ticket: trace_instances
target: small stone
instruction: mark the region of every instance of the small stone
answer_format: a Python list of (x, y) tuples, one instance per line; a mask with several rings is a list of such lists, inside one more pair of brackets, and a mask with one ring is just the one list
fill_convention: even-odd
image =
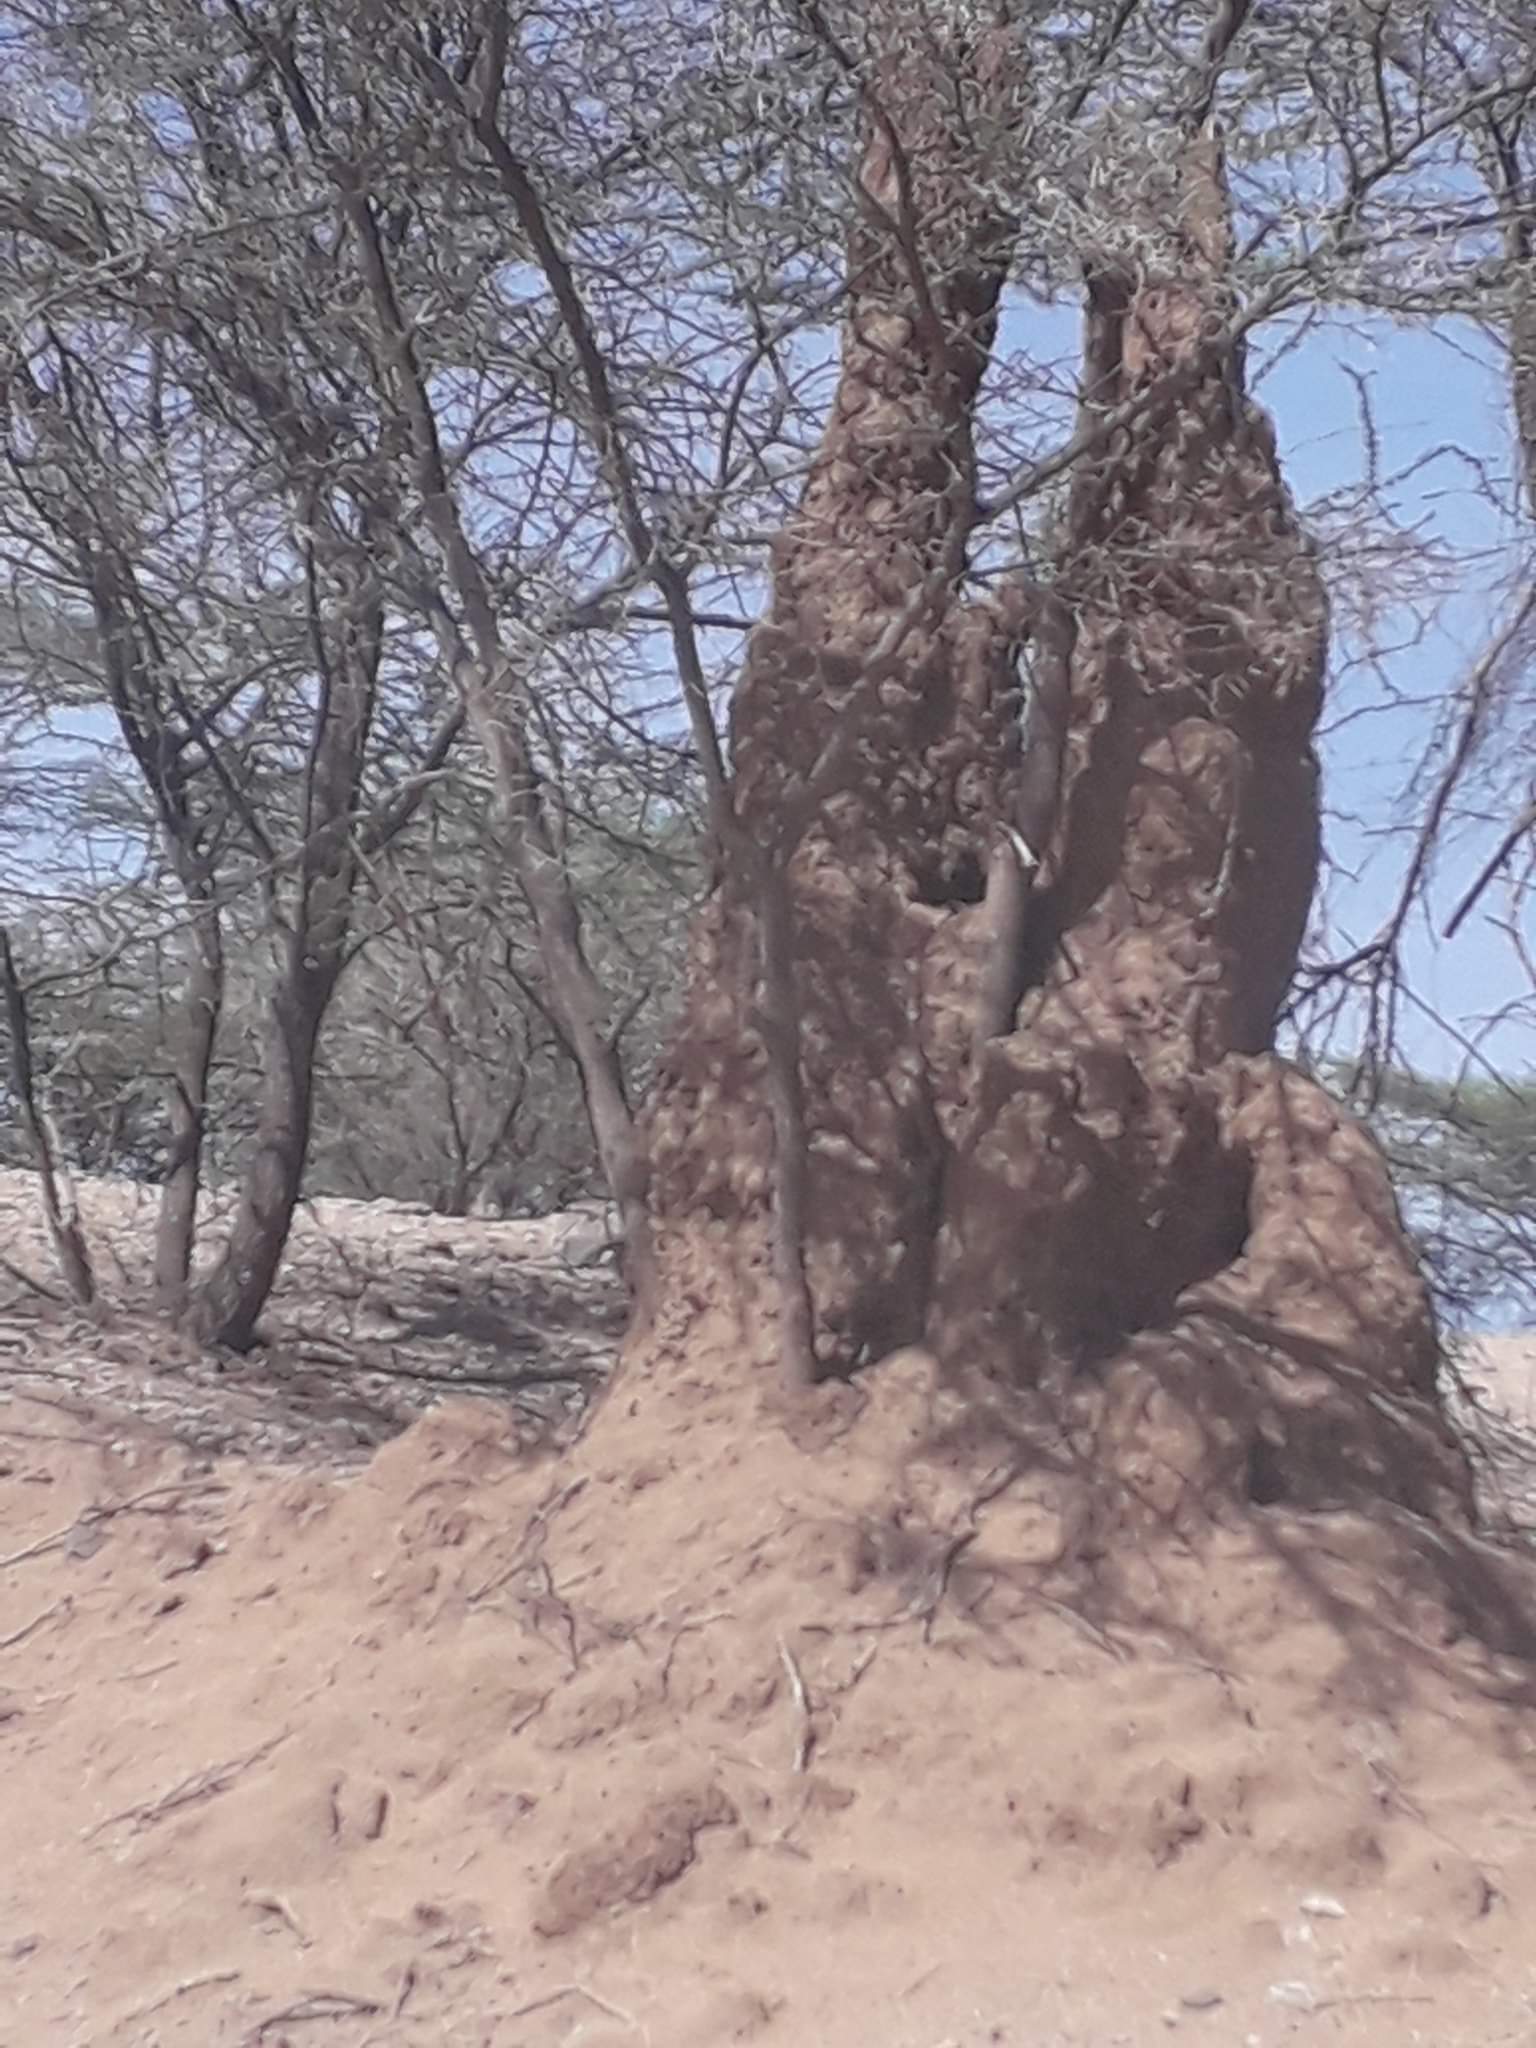
[(1317, 1999), (1312, 1987), (1302, 1980), (1284, 1980), (1268, 1986), (1268, 1996), (1273, 2003), (1308, 2012), (1316, 2008)]
[(63, 1545), (65, 1554), (72, 1559), (82, 1561), (93, 1557), (103, 1546), (107, 1540), (106, 1529), (98, 1522), (89, 1522), (81, 1518), (71, 1529)]
[(1314, 1893), (1303, 1897), (1299, 1903), (1300, 1911), (1315, 1918), (1341, 1919), (1347, 1917), (1347, 1910), (1341, 1902), (1330, 1895)]

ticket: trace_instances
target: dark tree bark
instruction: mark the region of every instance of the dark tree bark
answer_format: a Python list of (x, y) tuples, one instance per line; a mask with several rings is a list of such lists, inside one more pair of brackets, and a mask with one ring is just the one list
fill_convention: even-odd
[(36, 1168), (45, 1220), (61, 1273), (71, 1298), (82, 1307), (90, 1307), (96, 1299), (96, 1283), (89, 1245), (75, 1203), (72, 1181), (44, 1103), (40, 1098), (35, 1075), (26, 997), (16, 968), (8, 933), (0, 928), (0, 981), (8, 1040), (7, 1080)]
[[(1193, 132), (1148, 228), (1138, 274), (1089, 267), (1083, 434), (1053, 585), (971, 605), (958, 596), (974, 514), (972, 419), (1012, 236), (980, 198), (1023, 56), (1009, 29), (889, 63), (873, 88), (838, 396), (800, 508), (776, 546), (770, 614), (754, 633), (733, 708), (736, 819), (720, 884), (698, 925), (686, 1015), (648, 1112), (664, 1312), (768, 1284), (774, 1202), (801, 1238), (816, 1370), (835, 1373), (924, 1337), (947, 1375), (986, 1402), (1008, 1399), (1016, 1441), (1084, 1449), (1118, 1501), (1175, 1521), (1219, 1495), (1332, 1501), (1358, 1488), (1434, 1511), (1466, 1502), (1466, 1473), (1435, 1406), (1436, 1331), (1379, 1153), (1325, 1093), (1269, 1050), (1317, 878), (1318, 808), (1314, 751), (1328, 625), (1322, 587), (1232, 343), (1226, 190), (1216, 145)], [(791, 1015), (804, 1154), (776, 1162), (761, 1020)], [(765, 986), (763, 873), (741, 840), (768, 853), (785, 894), (791, 988)], [(1016, 657), (1033, 640), (1027, 745), (1020, 756)], [(1133, 430), (1092, 431), (1128, 402), (1140, 411)]]
[(251, 1160), (243, 1177), (232, 1227), (218, 1260), (195, 1291), (190, 1307), (190, 1324), (203, 1341), (237, 1351), (248, 1350), (257, 1339), (257, 1324), (280, 1267), (301, 1189), (312, 1124), (315, 1052), (320, 1030), (344, 960), (344, 930), (339, 944), (334, 936), (345, 879), (333, 871), (324, 894), (334, 900), (307, 925), (297, 925), (285, 941), (281, 984), (272, 998), (264, 1053), (262, 1087)]
[(182, 877), (189, 903), (188, 965), (165, 1030), (172, 1074), (167, 1111), (170, 1144), (156, 1221), (154, 1276), (157, 1302), (168, 1315), (179, 1315), (185, 1307), (195, 1238), (208, 1107), (208, 1087), (224, 992), (224, 959), (222, 921), (211, 875), (192, 871)]
[(192, 758), (215, 745), (205, 722), (162, 682), (129, 558), (110, 532), (105, 509), (82, 502), (73, 510), (72, 525), (82, 583), (90, 595), (108, 692), (121, 733), (154, 805), (160, 838), (188, 908), (188, 965), (168, 1018), (167, 1042), (171, 1071), (167, 1095), (168, 1157), (156, 1220), (153, 1275), (157, 1302), (168, 1314), (179, 1315), (186, 1305), (201, 1187), (210, 1069), (225, 994), (222, 917), (210, 844), (216, 821), (196, 792)]
[[(464, 525), (444, 454), (428, 385), (392, 276), (374, 198), (360, 169), (339, 151), (300, 67), (291, 22), (276, 36), (254, 30), (241, 19), (252, 49), (271, 62), (314, 158), (331, 176), (382, 338), (387, 399), (397, 407), (425, 517), (441, 556), (446, 582), (462, 611), (468, 640), (461, 636), (439, 595), (431, 607), (433, 623), (474, 732), (491, 767), (496, 789), (498, 826), (534, 919), (552, 1006), (576, 1067), (599, 1162), (624, 1219), (626, 1279), (642, 1308), (652, 1299), (644, 1160), (629, 1099), (617, 1033), (609, 1025), (605, 997), (587, 955), (577, 895), (550, 830), (543, 784), (528, 738), (519, 697), (527, 681), (509, 655), (484, 569)], [(562, 304), (570, 282), (535, 201), (496, 125), (495, 103), (487, 96), (479, 106), (476, 129), (499, 172), (513, 168), (512, 203)], [(499, 94), (506, 43), (506, 10), (498, 5), (497, 61), (488, 74)], [(440, 65), (418, 51), (424, 76), (462, 106)]]
[(215, 881), (219, 802), (209, 805), (198, 786), (200, 777), (217, 782), (208, 764), (218, 763), (215, 721), (189, 704), (174, 677), (174, 665), (160, 662), (153, 608), (144, 599), (134, 564), (128, 522), (99, 479), (112, 471), (101, 445), (112, 437), (100, 416), (100, 391), (85, 397), (69, 350), (55, 346), (56, 389), (46, 392), (31, 374), (16, 377), (27, 412), (55, 464), (12, 458), (36, 507), (75, 560), (81, 592), (91, 608), (102, 675), (118, 729), (153, 805), (158, 835), (188, 910), (189, 965), (172, 999), (166, 1037), (171, 1069), (167, 1093), (168, 1157), (156, 1222), (153, 1276), (157, 1301), (168, 1313), (179, 1313), (185, 1303), (201, 1184), (209, 1073), (224, 994), (222, 916)]
[(315, 1054), (321, 1028), (346, 961), (360, 850), (358, 811), (384, 635), (384, 593), (366, 546), (348, 548), (338, 537), (310, 555), (320, 683), (300, 821), (303, 837), (283, 941), (281, 969), (270, 1003), (261, 1096), (253, 1147), (228, 1239), (217, 1263), (197, 1287), (191, 1307), (192, 1325), (204, 1340), (236, 1350), (249, 1349), (283, 1256), (302, 1184), (312, 1127)]

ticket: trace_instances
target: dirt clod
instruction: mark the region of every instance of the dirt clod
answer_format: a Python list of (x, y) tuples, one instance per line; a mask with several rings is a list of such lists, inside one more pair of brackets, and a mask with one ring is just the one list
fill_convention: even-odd
[(737, 1818), (736, 1809), (717, 1785), (671, 1793), (651, 1803), (634, 1822), (566, 1855), (551, 1875), (534, 1922), (535, 1931), (548, 1938), (567, 1934), (615, 1907), (640, 1904), (677, 1879), (694, 1863), (699, 1833), (707, 1828), (731, 1825)]

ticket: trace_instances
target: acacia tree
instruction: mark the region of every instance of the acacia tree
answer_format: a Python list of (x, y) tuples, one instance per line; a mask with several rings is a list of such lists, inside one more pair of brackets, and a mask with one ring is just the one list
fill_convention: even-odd
[[(636, 647), (662, 622), (677, 646), (698, 756), (713, 754), (708, 667), (689, 584), (698, 542), (723, 506), (760, 485), (763, 445), (794, 406), (794, 381), (775, 355), (782, 321), (750, 272), (767, 253), (718, 256), (721, 276), (671, 302), (648, 254), (654, 230), (686, 240), (632, 108), (665, 97), (666, 41), (644, 42), (631, 8), (569, 10), (569, 43), (495, 1), (427, 14), (356, 2), (339, 10), (162, 0), (132, 22), (96, 0), (60, 0), (27, 12), (1, 222), (16, 253), (16, 347), (31, 362), (47, 308), (122, 325), (166, 365), (166, 374), (256, 479), (317, 635), (308, 688), (346, 761), (321, 778), (341, 805), (300, 838), (330, 892), (296, 944), (293, 973), (320, 976), (274, 1023), (274, 1118), (256, 1153), (272, 1162), (271, 1187), (235, 1229), (262, 1252), (235, 1257), (202, 1291), (210, 1330), (248, 1337), (302, 1166), (306, 1097), (296, 1078), (332, 983), (330, 959), (374, 832), (357, 814), (386, 793), (362, 769), (384, 700), (363, 673), (377, 645), (414, 632), (417, 660), (450, 683), (494, 773), (502, 842), (539, 933), (541, 994), (576, 1065), (603, 1168), (626, 1215), (635, 1278), (643, 1272), (647, 1219), (616, 1015), (592, 969), (567, 855), (559, 739), (539, 693), (611, 703), (598, 664), (635, 674)], [(676, 124), (688, 151), (719, 149), (721, 121), (700, 95), (683, 94)], [(601, 91), (572, 118), (590, 66)], [(773, 252), (793, 264), (799, 232)]]
[[(18, 74), (7, 196), (11, 473), (32, 516), (26, 571), (57, 576), (93, 619), (102, 691), (153, 801), (162, 840), (191, 909), (192, 963), (169, 1085), (172, 1161), (161, 1201), (161, 1298), (177, 1307), (186, 1284), (208, 1068), (218, 1016), (220, 847), (243, 838), (280, 945), (265, 1035), (263, 1094), (227, 1247), (188, 1305), (197, 1328), (223, 1344), (247, 1345), (280, 1260), (308, 1151), (318, 1036), (351, 949), (361, 876), (407, 822), (448, 756), (467, 708), (497, 772), (498, 801), (565, 1042), (577, 1062), (609, 1175), (629, 1204), (637, 1254), (643, 1238), (619, 1048), (587, 961), (561, 834), (527, 730), (522, 668), (500, 607), (527, 594), (514, 567), (493, 597), (490, 536), (465, 529), (444, 419), (492, 464), (502, 419), (517, 416), (527, 357), (464, 426), (461, 389), (440, 383), (510, 249), (486, 234), (465, 273), (434, 215), (408, 197), (418, 179), (441, 202), (460, 174), (420, 149), (421, 92), (392, 103), (393, 135), (371, 90), (391, 86), (366, 19), (303, 25), (289, 12), (165, 4), (122, 46), (115, 11), (86, 5), (40, 9), (18, 37), (32, 68)], [(248, 665), (229, 688), (182, 619), (167, 633), (166, 612), (189, 607), (210, 639), (229, 638), (240, 578), (256, 577), (288, 630), (286, 688), (276, 692)], [(527, 550), (536, 561), (581, 509), (546, 438), (527, 466), (556, 508)], [(168, 597), (149, 563), (192, 506), (203, 515), (203, 551)], [(424, 305), (446, 295), (452, 310), (432, 357), (413, 333)], [(600, 574), (569, 609), (588, 626), (614, 579)], [(553, 628), (538, 618), (520, 623), (522, 641), (540, 650)], [(250, 761), (260, 764), (263, 804), (247, 788)]]
[[(7, 458), (15, 515), (8, 522), (10, 544), (59, 609), (87, 620), (103, 692), (152, 808), (158, 838), (185, 907), (186, 966), (166, 1014), (168, 1152), (157, 1219), (154, 1270), (156, 1294), (167, 1311), (182, 1309), (191, 1266), (212, 1055), (224, 994), (224, 937), (219, 885), (226, 842), (244, 807), (245, 765), (226, 734), (231, 704), (254, 683), (251, 669), (237, 665), (233, 682), (190, 654), (189, 608), (206, 630), (214, 599), (182, 552), (168, 564), (162, 539), (181, 524), (170, 515), (164, 392), (156, 365), (137, 378), (106, 362), (100, 333), (88, 364), (55, 328), (47, 344), (13, 367)], [(154, 435), (135, 434), (125, 382), (157, 417)], [(206, 560), (211, 537), (204, 517), (190, 540), (192, 563)], [(149, 541), (146, 527), (159, 528), (160, 546)]]
[[(180, 892), (187, 965), (163, 1026), (169, 1142), (157, 1224), (155, 1279), (159, 1302), (223, 1344), (248, 1345), (277, 1268), (300, 1183), (308, 1138), (316, 1038), (346, 957), (360, 853), (385, 842), (405, 820), (421, 784), (357, 822), (387, 634), (382, 585), (369, 568), (367, 519), (354, 529), (325, 492), (300, 475), (295, 486), (307, 534), (276, 592), (238, 591), (219, 557), (230, 523), (209, 507), (231, 483), (215, 456), (188, 470), (181, 434), (166, 452), (166, 415), (187, 407), (188, 391), (159, 359), (147, 377), (112, 357), (113, 338), (137, 353), (143, 340), (131, 322), (96, 323), (90, 363), (54, 330), (11, 366), (10, 472), (31, 522), (26, 567), (90, 621), (101, 692), (151, 804), (158, 841)], [(187, 1297), (212, 1059), (224, 992), (223, 895), (253, 863), (266, 871), (264, 895), (282, 955), (269, 995), (262, 1100), (236, 1216), (223, 1255)], [(44, 207), (30, 225), (34, 240), (70, 252), (76, 232)]]
[[(303, 1174), (316, 1034), (342, 968), (360, 877), (442, 762), (464, 714), (493, 770), (502, 845), (538, 932), (540, 1000), (577, 1068), (599, 1155), (628, 1224), (633, 1278), (643, 1274), (647, 1223), (621, 1044), (625, 1015), (594, 976), (571, 861), (563, 714), (585, 697), (608, 757), (645, 763), (655, 731), (641, 705), (614, 692), (655, 665), (640, 649), (663, 623), (678, 653), (697, 757), (715, 766), (704, 631), (735, 631), (736, 614), (693, 609), (691, 574), (720, 511), (765, 487), (765, 447), (794, 448), (795, 374), (777, 354), (807, 280), (794, 266), (802, 230), (764, 250), (710, 249), (718, 275), (671, 298), (648, 253), (654, 231), (686, 241), (656, 151), (718, 152), (741, 133), (740, 112), (685, 91), (651, 138), (636, 130), (633, 107), (665, 98), (666, 42), (640, 38), (633, 8), (569, 10), (565, 41), (496, 0), (425, 16), (359, 1), (338, 10), (160, 0), (131, 23), (97, 0), (52, 0), (18, 18), (4, 199), (13, 361), (36, 377), (59, 321), (127, 338), (221, 447), (223, 490), (252, 517), (263, 574), (279, 562), (310, 643), (297, 698), (316, 718), (297, 817), (270, 849), (288, 952), (270, 1029), (270, 1091), (228, 1255), (198, 1289), (197, 1323), (224, 1342), (248, 1342)], [(437, 688), (384, 690), (380, 672), (395, 647), (458, 694), (459, 706), (436, 731), (389, 718), (391, 700), (441, 701)], [(750, 168), (719, 195), (727, 217), (758, 174)], [(790, 269), (788, 317), (766, 272), (779, 261)], [(590, 81), (602, 91), (571, 115)]]

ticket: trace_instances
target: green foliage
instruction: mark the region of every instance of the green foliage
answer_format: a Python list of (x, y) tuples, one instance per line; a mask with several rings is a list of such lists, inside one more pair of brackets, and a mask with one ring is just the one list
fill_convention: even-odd
[(1382, 1077), (1369, 1117), (1392, 1165), (1408, 1221), (1420, 1243), (1444, 1314), (1452, 1325), (1466, 1327), (1536, 1323), (1536, 1075), (1464, 1077), (1453, 1081), (1394, 1069)]
[[(574, 1065), (552, 1021), (531, 918), (475, 807), (462, 793), (432, 809), (374, 870), (359, 913), (357, 943), (321, 1037), (306, 1193), (419, 1202), (452, 1214), (479, 1204), (494, 1210), (537, 1211), (603, 1191)], [(68, 1160), (77, 1170), (158, 1182), (166, 1164), (164, 1013), (182, 978), (178, 932), (117, 944), (113, 935), (156, 928), (156, 893), (131, 904), (116, 887), (66, 921), (34, 919), (16, 934), (41, 1075)], [(642, 1089), (679, 992), (688, 909), (699, 882), (691, 820), (598, 777), (583, 820), (570, 824), (564, 855), (582, 890), (590, 947), (610, 995), (632, 1092)], [(233, 1181), (245, 1165), (256, 1118), (271, 945), (257, 900), (240, 896), (225, 907), (230, 967), (212, 1079), (206, 1162), (212, 1183)], [(31, 1166), (13, 1111), (0, 1086), (0, 1163)]]

